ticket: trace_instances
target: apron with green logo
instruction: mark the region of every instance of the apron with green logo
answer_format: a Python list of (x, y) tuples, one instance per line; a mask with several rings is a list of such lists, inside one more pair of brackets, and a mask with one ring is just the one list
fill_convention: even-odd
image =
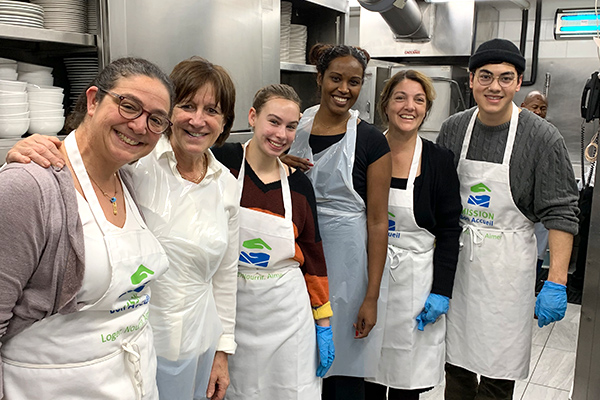
[[(291, 195), (287, 174), (282, 163), (278, 159), (285, 213), (285, 217), (242, 207), (240, 209), (240, 251), (235, 335), (238, 346), (235, 355), (229, 358), (230, 377), (231, 383), (227, 391), (227, 400), (254, 400), (277, 399), (312, 400), (320, 398), (320, 379), (316, 376), (317, 358), (315, 325), (306, 284), (298, 263), (294, 258), (296, 251)], [(241, 199), (244, 184), (246, 145), (238, 178)]]
[(534, 294), (536, 255), (536, 241), (532, 222), (523, 215), (514, 202), (510, 189), (509, 166), (518, 124), (518, 109), (514, 103), (505, 151), (502, 164), (470, 160), (466, 159), (472, 132), (478, 112), (474, 112), (467, 129), (458, 165), (458, 174), (461, 186), (462, 211), (461, 220), (463, 230), (454, 288), (447, 319), (447, 362), (491, 378), (516, 380), (526, 378), (529, 370), (534, 306)]
[[(94, 268), (109, 268), (112, 274), (109, 287), (95, 303), (85, 305), (80, 311), (66, 315), (56, 314), (37, 322), (5, 343), (1, 348), (4, 365), (4, 399), (17, 400), (42, 399), (65, 399), (84, 398), (88, 400), (123, 399), (158, 400), (156, 382), (156, 358), (154, 350), (152, 332), (148, 325), (150, 293), (149, 284), (168, 269), (168, 261), (158, 241), (146, 227), (127, 189), (123, 184), (127, 210), (127, 219), (134, 218), (136, 222), (133, 228), (125, 229), (116, 227), (106, 220), (82, 161), (73, 132), (64, 141), (70, 161), (93, 215), (103, 234), (109, 262), (109, 266), (86, 264), (86, 270)], [(84, 276), (83, 289), (97, 283)]]
[(388, 210), (389, 225), (388, 238), (388, 259), (390, 276), (387, 303), (387, 308), (381, 357), (375, 378), (368, 379), (387, 386), (402, 389), (420, 389), (438, 385), (443, 379), (443, 370), (445, 359), (445, 340), (446, 323), (444, 314), (433, 324), (428, 324), (423, 331), (418, 331), (416, 318), (422, 311), (433, 284), (433, 261), (435, 236), (427, 230), (417, 225), (414, 214), (414, 184), (422, 152), (422, 139), (418, 136), (405, 190), (390, 188)]

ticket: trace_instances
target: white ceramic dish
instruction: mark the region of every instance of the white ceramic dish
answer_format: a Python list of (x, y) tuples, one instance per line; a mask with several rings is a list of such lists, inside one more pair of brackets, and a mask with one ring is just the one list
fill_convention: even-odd
[(60, 92), (48, 91), (32, 91), (28, 93), (29, 97), (29, 101), (36, 101), (51, 103), (55, 103), (62, 104), (64, 96), (64, 94)]
[(21, 113), (9, 113), (4, 110), (0, 107), (0, 119), (21, 119), (28, 118), (30, 117), (30, 113), (29, 111)]
[(29, 112), (29, 117), (32, 118), (59, 118), (64, 117), (64, 109), (55, 110), (33, 110)]
[(1, 104), (0, 107), (0, 113), (5, 114), (14, 114), (23, 113), (29, 111), (29, 103), (11, 103), (13, 104), (7, 103), (9, 104)]
[(61, 110), (63, 109), (63, 105), (58, 103), (53, 103), (34, 101), (29, 101), (29, 110), (32, 111), (36, 111), (57, 110)]
[(17, 138), (26, 133), (29, 127), (30, 122), (30, 118), (24, 118), (20, 119), (0, 119), (0, 138)]
[(0, 80), (0, 90), (4, 91), (15, 92), (25, 92), (26, 88), (27, 82), (16, 81), (8, 80)]
[(28, 129), (28, 133), (36, 133), (48, 135), (54, 135), (61, 131), (64, 125), (65, 119), (64, 117), (53, 118), (45, 117), (43, 118), (30, 118), (30, 123)]
[(44, 71), (50, 74), (52, 73), (53, 69), (53, 68), (30, 63), (21, 62), (17, 62), (17, 70), (20, 72), (35, 72)]
[(4, 104), (23, 103), (27, 103), (28, 99), (28, 97), (27, 92), (6, 92), (2, 91), (1, 93), (0, 91), (0, 105)]
[(30, 92), (34, 92), (38, 91), (45, 92), (55, 92), (62, 93), (64, 92), (64, 88), (56, 86), (42, 85), (31, 84), (27, 84), (27, 91)]

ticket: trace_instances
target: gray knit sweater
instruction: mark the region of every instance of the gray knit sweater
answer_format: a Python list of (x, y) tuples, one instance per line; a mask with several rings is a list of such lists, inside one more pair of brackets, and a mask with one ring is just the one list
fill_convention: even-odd
[[(557, 128), (545, 120), (524, 109), (519, 115), (516, 137), (510, 161), (510, 186), (513, 198), (520, 211), (533, 222), (541, 221), (547, 229), (554, 229), (576, 234), (578, 228), (577, 207), (578, 195), (575, 177), (564, 140)], [(477, 119), (474, 128), (466, 159), (498, 163), (502, 161), (508, 135), (509, 122), (498, 126), (486, 126)], [(466, 129), (475, 109), (470, 109), (454, 115), (442, 123), (437, 143), (451, 150), (454, 154), (454, 161), (457, 166)]]

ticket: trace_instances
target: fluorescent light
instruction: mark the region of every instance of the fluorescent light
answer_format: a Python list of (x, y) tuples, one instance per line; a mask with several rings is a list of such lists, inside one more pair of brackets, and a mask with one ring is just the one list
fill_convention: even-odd
[(555, 26), (554, 35), (556, 39), (579, 39), (590, 38), (596, 36), (600, 30), (599, 24), (600, 18), (595, 12), (595, 10), (590, 8), (582, 8), (574, 9), (560, 9), (556, 10), (555, 19)]

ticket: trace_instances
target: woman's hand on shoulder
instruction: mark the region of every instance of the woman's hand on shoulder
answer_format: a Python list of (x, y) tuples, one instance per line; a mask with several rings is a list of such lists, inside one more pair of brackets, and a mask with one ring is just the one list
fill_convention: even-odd
[(59, 138), (52, 136), (43, 136), (38, 134), (34, 134), (17, 142), (8, 152), (6, 158), (7, 163), (15, 162), (20, 163), (28, 163), (32, 161), (43, 167), (47, 168), (52, 165), (62, 169), (65, 163), (63, 155), (60, 153), (59, 148), (62, 144)]
[(291, 167), (299, 169), (305, 172), (309, 170), (313, 165), (308, 159), (301, 158), (296, 156), (287, 154), (280, 155), (280, 160), (284, 163)]

